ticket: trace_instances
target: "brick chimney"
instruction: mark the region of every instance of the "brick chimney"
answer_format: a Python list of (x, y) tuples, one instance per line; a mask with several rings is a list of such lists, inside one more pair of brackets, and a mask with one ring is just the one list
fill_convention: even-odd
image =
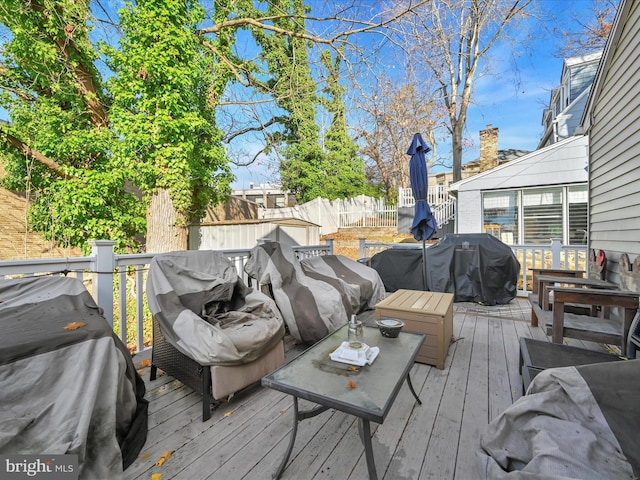
[(494, 128), (489, 124), (486, 129), (479, 131), (480, 143), (480, 173), (498, 166), (498, 128)]

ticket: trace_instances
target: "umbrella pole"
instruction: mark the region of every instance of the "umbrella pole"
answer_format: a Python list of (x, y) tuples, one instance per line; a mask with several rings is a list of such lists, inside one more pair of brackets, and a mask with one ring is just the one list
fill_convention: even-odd
[(422, 249), (422, 253), (423, 271), (423, 275), (424, 291), (427, 291), (427, 277), (426, 256), (426, 246), (425, 244), (426, 242), (423, 238), (422, 244), (423, 242)]

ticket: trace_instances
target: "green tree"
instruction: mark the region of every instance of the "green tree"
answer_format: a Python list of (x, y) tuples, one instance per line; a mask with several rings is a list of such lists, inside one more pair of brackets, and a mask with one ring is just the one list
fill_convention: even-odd
[(327, 50), (322, 53), (323, 64), (328, 72), (324, 91), (328, 97), (322, 102), (327, 110), (333, 116), (324, 138), (325, 158), (323, 165), (323, 197), (332, 200), (338, 198), (349, 198), (364, 193), (371, 193), (366, 186), (366, 179), (363, 160), (358, 156), (358, 146), (349, 135), (346, 114), (346, 108), (343, 98), (345, 89), (340, 82), (341, 49), (332, 62), (331, 52)]
[(319, 143), (319, 128), (316, 120), (318, 101), (316, 83), (313, 79), (308, 57), (307, 42), (303, 37), (306, 33), (304, 18), (307, 9), (302, 0), (279, 0), (269, 2), (265, 14), (279, 31), (291, 31), (294, 35), (283, 35), (260, 28), (252, 28), (253, 35), (262, 50), (261, 59), (265, 62), (270, 79), (259, 84), (263, 92), (274, 96), (275, 104), (287, 113), (278, 118), (283, 129), (282, 134), (277, 137), (284, 145), (281, 152), (280, 174), (283, 187), (293, 193), (299, 201), (304, 202), (322, 195), (324, 191), (325, 178), (322, 168), (324, 161), (324, 153)]
[(147, 251), (161, 251), (187, 248), (187, 223), (200, 217), (208, 204), (219, 202), (224, 194), (229, 192), (230, 173), (221, 142), (222, 134), (216, 127), (214, 106), (207, 102), (216, 96), (209, 93), (212, 86), (222, 88), (215, 83), (213, 58), (205, 53), (196, 33), (198, 24), (204, 19), (204, 11), (198, 3), (181, 0), (139, 0), (135, 6), (130, 4), (121, 13), (122, 36), (119, 48), (105, 48), (110, 66), (116, 74), (107, 82), (114, 101), (110, 116), (113, 128), (120, 140), (115, 149), (115, 156), (125, 170), (135, 172), (134, 183), (141, 189), (148, 200), (147, 217)]
[(86, 2), (32, 0), (28, 2), (6, 0), (0, 6), (0, 22), (11, 32), (10, 39), (3, 44), (0, 71), (1, 105), (11, 113), (11, 123), (0, 127), (0, 146), (5, 152), (8, 188), (33, 192), (35, 196), (30, 214), (32, 228), (43, 232), (45, 237), (65, 244), (86, 246), (86, 240), (93, 238), (107, 238), (115, 240), (120, 248), (135, 248), (135, 235), (144, 232), (144, 213), (134, 195), (125, 191), (127, 172), (115, 167), (110, 154), (115, 139), (108, 127), (109, 99), (95, 64), (98, 56), (89, 39), (89, 10)]

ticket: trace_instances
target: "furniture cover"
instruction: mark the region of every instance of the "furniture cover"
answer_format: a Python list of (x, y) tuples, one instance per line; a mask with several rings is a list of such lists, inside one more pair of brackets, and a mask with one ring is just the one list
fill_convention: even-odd
[(383, 282), (387, 292), (394, 292), (400, 289), (415, 290), (425, 290), (425, 284), (423, 262), (423, 252), (421, 248), (391, 248), (377, 253), (371, 257), (369, 264), (373, 268), (378, 272)]
[(0, 455), (19, 454), (78, 454), (79, 478), (112, 479), (122, 478), (122, 472), (137, 456), (146, 440), (147, 430), (147, 403), (144, 399), (145, 386), (135, 369), (129, 352), (113, 331), (82, 282), (75, 278), (46, 276), (0, 281)]
[(291, 247), (282, 246), (276, 242), (267, 242), (253, 248), (249, 259), (245, 266), (245, 272), (261, 284), (269, 284), (278, 307), (283, 316), (291, 334), (298, 342), (312, 344), (346, 324), (351, 315), (374, 307), (385, 295), (384, 285), (378, 274), (374, 269), (343, 256), (328, 255), (298, 260)]
[(526, 394), (490, 423), (482, 435), (478, 455), (483, 479), (632, 479), (640, 477), (640, 450), (637, 442), (640, 430), (640, 360), (627, 361), (548, 369), (541, 372), (533, 380)]
[(192, 250), (165, 253), (154, 256), (150, 266), (147, 284), (147, 295), (149, 307), (166, 340), (181, 352), (202, 365), (242, 365), (256, 360), (283, 340), (284, 332), (284, 322), (273, 300), (261, 292), (245, 286), (231, 261), (223, 253), (209, 250)]
[(454, 293), (454, 301), (459, 302), (468, 301), (490, 305), (509, 303), (517, 294), (517, 284), (520, 265), (511, 248), (493, 236), (486, 234), (460, 234), (456, 235), (447, 235), (434, 245), (426, 249), (427, 279), (428, 291)]
[(284, 322), (273, 300), (261, 292), (248, 288), (238, 276), (233, 263), (219, 251), (180, 251), (156, 255), (151, 264), (147, 284), (148, 305), (153, 315), (154, 342), (152, 355), (151, 380), (155, 378), (158, 367), (202, 395), (203, 421), (210, 419), (211, 399), (219, 400), (257, 382), (264, 376), (284, 364)]

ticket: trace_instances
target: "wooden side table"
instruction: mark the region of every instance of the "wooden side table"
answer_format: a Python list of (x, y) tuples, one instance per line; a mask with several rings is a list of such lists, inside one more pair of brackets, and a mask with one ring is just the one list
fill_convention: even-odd
[(443, 369), (448, 350), (453, 334), (453, 294), (425, 291), (421, 291), (400, 289), (395, 292), (376, 305), (375, 315), (376, 319), (387, 317), (397, 318), (405, 321), (405, 331), (425, 334), (425, 340), (416, 358), (417, 362), (433, 365), (440, 369)]

